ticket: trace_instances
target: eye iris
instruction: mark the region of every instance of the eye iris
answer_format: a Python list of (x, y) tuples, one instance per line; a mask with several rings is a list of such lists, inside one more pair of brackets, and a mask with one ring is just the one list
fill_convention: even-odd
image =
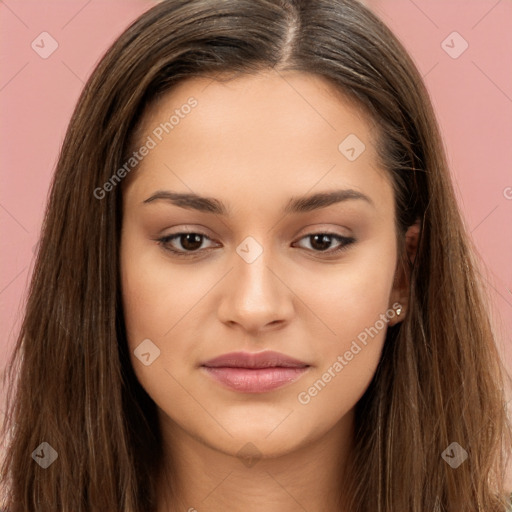
[(195, 250), (201, 247), (202, 239), (202, 235), (194, 233), (188, 233), (180, 236), (180, 242), (183, 248), (190, 250)]
[[(312, 243), (312, 247), (316, 249), (321, 251), (329, 249), (331, 242), (331, 235), (325, 234), (315, 234), (310, 237), (314, 242)], [(319, 241), (319, 244), (316, 243)]]

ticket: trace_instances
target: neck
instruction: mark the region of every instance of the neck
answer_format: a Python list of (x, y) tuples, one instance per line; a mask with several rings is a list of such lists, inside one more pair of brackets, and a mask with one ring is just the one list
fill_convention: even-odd
[(162, 424), (167, 454), (172, 453), (172, 467), (161, 478), (158, 489), (158, 512), (194, 511), (224, 512), (228, 510), (250, 512), (286, 512), (330, 510), (344, 512), (343, 498), (340, 494), (340, 485), (343, 480), (343, 468), (348, 458), (353, 439), (353, 410), (333, 428), (315, 440), (292, 451), (278, 455), (261, 453), (253, 444), (247, 443), (244, 450), (231, 453), (222, 452), (192, 437), (167, 417)]

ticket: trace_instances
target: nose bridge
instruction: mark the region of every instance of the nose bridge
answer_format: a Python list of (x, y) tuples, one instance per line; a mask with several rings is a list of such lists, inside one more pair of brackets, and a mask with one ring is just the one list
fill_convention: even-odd
[(222, 298), (219, 313), (223, 321), (230, 321), (242, 324), (248, 329), (254, 329), (275, 321), (284, 319), (289, 312), (290, 302), (288, 295), (288, 289), (276, 275), (279, 271), (276, 267), (269, 236), (264, 238), (265, 242), (258, 241), (255, 237), (247, 236), (236, 248), (236, 254), (233, 254), (233, 270), (229, 279), (229, 286)]

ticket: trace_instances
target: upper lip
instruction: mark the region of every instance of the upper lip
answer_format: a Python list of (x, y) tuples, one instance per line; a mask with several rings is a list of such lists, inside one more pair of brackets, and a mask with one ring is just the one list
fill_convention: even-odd
[(224, 354), (203, 363), (202, 366), (215, 368), (216, 367), (249, 368), (262, 368), (277, 367), (300, 368), (309, 366), (308, 364), (284, 354), (272, 351), (267, 351), (258, 353), (244, 352), (235, 352)]

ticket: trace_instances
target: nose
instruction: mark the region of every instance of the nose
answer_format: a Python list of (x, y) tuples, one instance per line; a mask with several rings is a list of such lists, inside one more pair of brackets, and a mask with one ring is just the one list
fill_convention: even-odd
[(237, 252), (233, 258), (233, 268), (225, 278), (218, 310), (220, 320), (231, 327), (236, 327), (253, 334), (258, 332), (281, 328), (289, 322), (294, 312), (293, 299), (294, 295), (280, 269), (270, 251), (263, 250), (259, 256), (252, 261), (241, 256)]

